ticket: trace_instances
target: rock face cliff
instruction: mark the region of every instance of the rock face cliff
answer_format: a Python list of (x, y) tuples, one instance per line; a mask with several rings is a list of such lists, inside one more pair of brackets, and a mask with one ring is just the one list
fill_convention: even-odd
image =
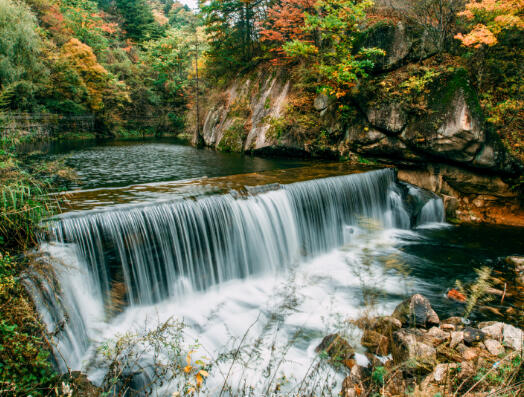
[(307, 96), (294, 79), (282, 71), (260, 68), (250, 75), (234, 81), (227, 89), (213, 93), (208, 97), (201, 137), (206, 145), (220, 150), (254, 152), (283, 152), (287, 154), (306, 154), (339, 157), (360, 161), (364, 158), (398, 166), (400, 178), (445, 196), (449, 216), (478, 221), (499, 221), (504, 214), (502, 223), (524, 223), (517, 193), (511, 189), (510, 180), (522, 174), (523, 166), (506, 151), (498, 136), (485, 123), (476, 94), (464, 69), (452, 67), (434, 56), (436, 51), (425, 32), (398, 22), (372, 26), (357, 42), (357, 46), (378, 47), (385, 50), (386, 55), (377, 61), (371, 79), (356, 89), (349, 106), (350, 111), (342, 115), (332, 99), (323, 95)]

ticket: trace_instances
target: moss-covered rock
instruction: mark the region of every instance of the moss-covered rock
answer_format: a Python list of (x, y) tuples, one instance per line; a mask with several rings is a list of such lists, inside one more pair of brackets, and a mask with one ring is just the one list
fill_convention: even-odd
[(378, 48), (385, 51), (385, 55), (378, 57), (375, 61), (374, 71), (379, 72), (391, 70), (396, 68), (410, 61), (420, 60), (428, 57), (436, 53), (436, 47), (430, 38), (427, 29), (413, 24), (409, 26), (402, 22), (380, 22), (375, 24), (360, 34), (355, 43), (355, 53), (364, 48)]

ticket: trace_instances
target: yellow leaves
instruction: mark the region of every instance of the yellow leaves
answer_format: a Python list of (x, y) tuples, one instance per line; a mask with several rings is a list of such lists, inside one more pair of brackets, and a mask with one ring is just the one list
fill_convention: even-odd
[(496, 17), (495, 17), (494, 21), (496, 22), (498, 26), (511, 27), (515, 27), (519, 29), (524, 29), (524, 22), (521, 17), (520, 17), (516, 15), (511, 15), (505, 14), (507, 15), (500, 15)]
[[(190, 350), (186, 356), (186, 365), (183, 370), (186, 374), (194, 376), (194, 383), (191, 383), (189, 387), (187, 393), (191, 394), (200, 389), (204, 382), (204, 378), (209, 376), (209, 373), (205, 370), (201, 368), (195, 367), (192, 364), (192, 354), (196, 351)], [(201, 366), (205, 365), (204, 362), (200, 360), (196, 360), (195, 363), (196, 365)], [(192, 373), (195, 370), (193, 374)]]

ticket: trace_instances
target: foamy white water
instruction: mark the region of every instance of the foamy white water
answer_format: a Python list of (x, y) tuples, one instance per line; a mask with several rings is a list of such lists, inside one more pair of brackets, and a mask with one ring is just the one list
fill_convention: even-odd
[[(249, 390), (255, 395), (267, 394), (283, 375), (288, 379), (282, 387), (289, 394), (306, 385), (311, 392), (333, 382), (333, 394), (342, 377), (327, 366), (314, 373), (319, 382), (312, 382), (311, 366), (317, 356), (314, 349), (326, 334), (344, 327), (353, 345), (358, 346), (359, 332), (343, 322), (349, 318), (355, 318), (365, 310), (366, 290), (389, 299), (379, 299), (377, 310), (388, 313), (417, 281), (402, 276), (390, 263), (401, 262), (402, 253), (396, 249), (398, 233), (412, 233), (406, 229), (426, 223), (443, 221), (443, 210), (439, 198), (398, 184), (391, 169), (367, 173), (302, 182), (242, 199), (229, 195), (88, 213), (60, 219), (50, 227), (55, 238), (42, 246), (55, 260), (61, 293), (58, 298), (51, 293), (52, 287), (42, 282), (40, 286), (32, 285), (32, 293), (50, 330), (64, 328), (57, 336), (57, 361), (62, 369), (86, 369), (100, 344), (127, 332), (153, 327), (172, 318), (184, 320), (186, 342), (198, 340), (200, 347), (195, 356), (204, 355), (214, 362), (223, 352), (236, 349), (242, 338), (247, 362), (222, 360), (212, 370), (206, 386), (209, 394), (219, 394), (226, 377), (234, 391)], [(113, 303), (112, 289), (116, 282), (124, 284), (126, 308), (114, 318), (106, 308)], [(104, 367), (90, 365), (89, 376), (96, 382), (101, 382), (105, 374)], [(167, 395), (177, 390), (178, 384), (168, 384), (154, 390), (159, 395)], [(257, 346), (256, 353), (249, 353), (248, 346)], [(405, 205), (406, 195), (411, 195), (410, 206)]]

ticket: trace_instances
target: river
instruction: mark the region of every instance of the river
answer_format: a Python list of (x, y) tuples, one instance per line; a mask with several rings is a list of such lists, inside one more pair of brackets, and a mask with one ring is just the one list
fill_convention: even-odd
[[(454, 285), (454, 280), (470, 281), (474, 274), (472, 270), (486, 264), (498, 269), (501, 256), (523, 253), (524, 229), (474, 225), (453, 226), (444, 222), (442, 202), (437, 196), (397, 182), (394, 170), (301, 160), (262, 158), (195, 149), (170, 140), (149, 140), (52, 146), (44, 148), (49, 157), (67, 154), (67, 163), (78, 171), (80, 178), (68, 194), (69, 211), (49, 221), (49, 235), (41, 242), (41, 251), (48, 254), (60, 285), (59, 292), (48, 278), (39, 276), (29, 285), (44, 320), (56, 337), (56, 362), (60, 369), (86, 370), (93, 381), (101, 383), (109, 370), (101, 352), (122, 335), (150, 330), (167, 320), (183, 320), (186, 352), (193, 343), (193, 358), (211, 364), (204, 395), (266, 395), (277, 389), (286, 395), (297, 394), (337, 395), (344, 374), (320, 363), (314, 349), (326, 334), (341, 331), (358, 350), (357, 361), (367, 362), (359, 343), (360, 331), (346, 321), (370, 313), (390, 313), (401, 300), (414, 292), (426, 295), (440, 316), (460, 315), (464, 307), (445, 298), (446, 290)], [(155, 360), (170, 359), (167, 346), (158, 353), (141, 355), (142, 375), (133, 377), (133, 387), (140, 388), (154, 378)], [(189, 380), (174, 379), (152, 388), (153, 395), (167, 395), (182, 390)], [(137, 371), (136, 364), (126, 370)]]

